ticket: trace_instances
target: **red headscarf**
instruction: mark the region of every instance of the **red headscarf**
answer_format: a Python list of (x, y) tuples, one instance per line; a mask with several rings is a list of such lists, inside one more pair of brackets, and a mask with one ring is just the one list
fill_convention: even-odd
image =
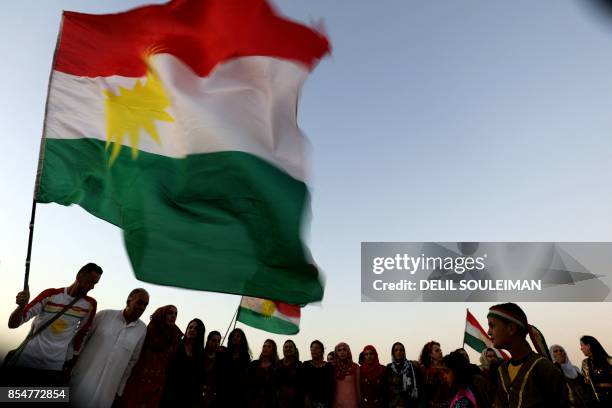
[[(347, 376), (355, 373), (355, 367), (359, 367), (352, 361), (352, 354), (349, 346), (346, 343), (342, 342), (335, 346), (335, 364), (336, 380), (343, 380)], [(338, 349), (341, 345), (347, 348), (347, 357), (343, 360), (340, 359), (338, 353)]]
[(363, 351), (364, 355), (368, 350), (374, 354), (374, 361), (371, 363), (367, 363), (365, 359), (360, 369), (361, 376), (367, 378), (372, 381), (380, 377), (385, 372), (385, 367), (380, 364), (377, 352), (374, 346), (368, 345), (364, 347)]
[(159, 308), (151, 315), (151, 319), (147, 327), (147, 333), (144, 347), (157, 351), (165, 351), (177, 346), (182, 336), (182, 332), (175, 324), (169, 325), (167, 322), (167, 315), (172, 308), (176, 309), (176, 307), (172, 305), (168, 305)]

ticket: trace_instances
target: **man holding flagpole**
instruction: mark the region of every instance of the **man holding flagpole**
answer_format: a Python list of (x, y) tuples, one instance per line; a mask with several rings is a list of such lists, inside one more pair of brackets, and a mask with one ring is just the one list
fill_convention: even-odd
[(89, 328), (96, 312), (96, 300), (86, 295), (98, 282), (102, 274), (102, 268), (93, 263), (88, 263), (79, 270), (74, 283), (70, 287), (44, 290), (32, 301), (28, 304), (29, 294), (27, 290), (19, 293), (16, 298), (18, 306), (9, 317), (8, 328), (16, 328), (34, 317), (29, 334), (17, 349), (8, 353), (3, 364), (2, 385), (34, 385), (54, 386), (61, 385), (66, 381), (63, 372), (65, 362), (71, 359), (74, 352), (80, 349), (81, 343)]

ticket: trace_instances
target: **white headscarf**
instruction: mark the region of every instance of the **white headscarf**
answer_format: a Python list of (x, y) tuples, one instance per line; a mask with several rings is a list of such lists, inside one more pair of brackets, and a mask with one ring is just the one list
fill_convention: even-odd
[(580, 373), (580, 371), (577, 367), (572, 364), (564, 348), (557, 344), (553, 344), (549, 349), (551, 356), (554, 356), (553, 351), (554, 348), (560, 348), (564, 353), (566, 357), (565, 363), (561, 364), (560, 365), (564, 374), (566, 378), (573, 379), (577, 378)]

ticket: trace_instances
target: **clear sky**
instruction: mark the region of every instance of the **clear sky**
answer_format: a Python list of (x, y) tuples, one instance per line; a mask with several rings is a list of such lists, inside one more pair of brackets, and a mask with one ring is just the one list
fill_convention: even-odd
[[(293, 337), (305, 358), (310, 341), (319, 337), (329, 349), (341, 340), (349, 343), (355, 357), (365, 344), (375, 344), (383, 362), (388, 362), (392, 342), (404, 341), (409, 358), (417, 358), (422, 344), (436, 338), (446, 353), (462, 345), (466, 307), (484, 324), (488, 303), (360, 303), (360, 241), (612, 241), (612, 21), (599, 17), (581, 1), (555, 0), (498, 2), (480, 1), (378, 1), (278, 0), (274, 2), (284, 15), (306, 23), (323, 20), (333, 47), (332, 55), (321, 62), (305, 84), (299, 108), (299, 123), (313, 145), (312, 220), (308, 243), (327, 280), (324, 302), (304, 308), (300, 334)], [(0, 79), (0, 176), (0, 322), (5, 322), (14, 307), (14, 296), (22, 287), (28, 225), (48, 80), (62, 9), (93, 13), (117, 12), (146, 3), (142, 1), (24, 1), (4, 3), (0, 27), (1, 72)], [(178, 323), (183, 330), (190, 318), (201, 317), (208, 330), (225, 331), (240, 297), (150, 285), (135, 280), (124, 249), (120, 230), (74, 206), (38, 205), (30, 284), (32, 297), (45, 288), (69, 285), (80, 265), (93, 260), (106, 270), (99, 284), (92, 293), (101, 309), (122, 307), (129, 290), (140, 285), (151, 292), (151, 303), (145, 317), (164, 304), (175, 304), (179, 311)], [(582, 334), (595, 335), (612, 352), (612, 303), (523, 303), (531, 323), (541, 328), (549, 344), (563, 344), (576, 365), (582, 358), (577, 341)], [(8, 330), (4, 323), (0, 332), (0, 355), (17, 345), (28, 329)], [(282, 343), (286, 337), (273, 335), (240, 325), (246, 332), (255, 355), (268, 336)]]

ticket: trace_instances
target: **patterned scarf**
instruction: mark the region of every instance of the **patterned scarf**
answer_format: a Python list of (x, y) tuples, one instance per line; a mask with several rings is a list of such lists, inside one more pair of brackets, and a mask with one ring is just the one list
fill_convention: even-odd
[(374, 361), (370, 364), (365, 362), (361, 365), (360, 372), (362, 377), (368, 378), (368, 380), (373, 381), (382, 376), (384, 372), (385, 367), (380, 364), (377, 352), (375, 348), (371, 345), (364, 346), (363, 353), (370, 350), (374, 355)]
[(402, 377), (402, 391), (408, 393), (411, 398), (416, 399), (418, 398), (418, 389), (417, 385), (416, 378), (413, 366), (408, 360), (404, 358), (403, 360), (394, 360), (390, 365), (394, 373)]

